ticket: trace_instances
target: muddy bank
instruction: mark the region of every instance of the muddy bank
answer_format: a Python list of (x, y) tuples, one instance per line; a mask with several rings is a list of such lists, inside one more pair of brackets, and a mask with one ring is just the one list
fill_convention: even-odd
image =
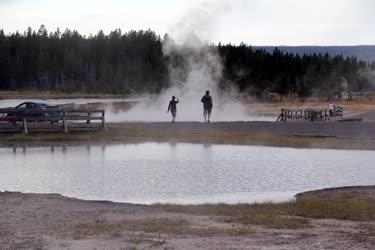
[(255, 121), (253, 122), (214, 122), (209, 124), (205, 124), (197, 122), (178, 122), (173, 124), (164, 122), (149, 122), (151, 123), (139, 122), (109, 123), (107, 127), (112, 128), (150, 130), (164, 130), (174, 132), (188, 133), (195, 132), (209, 133), (218, 132), (216, 133), (224, 132), (232, 134), (264, 134), (282, 136), (295, 136), (318, 137), (333, 137), (341, 139), (375, 139), (375, 122), (318, 122), (314, 123), (306, 122), (289, 122), (285, 123), (281, 122), (267, 122)]
[[(107, 126), (108, 130), (121, 130), (126, 133), (127, 130), (132, 131), (132, 130), (153, 132), (156, 134), (162, 131), (167, 132), (171, 134), (176, 133), (184, 134), (188, 136), (195, 133), (208, 134), (213, 134), (215, 133), (219, 135), (224, 133), (228, 135), (245, 134), (249, 134), (254, 135), (258, 134), (280, 136), (293, 136), (316, 137), (332, 137), (340, 139), (352, 139), (375, 140), (375, 122), (360, 122), (356, 121), (338, 122), (317, 122), (313, 123), (309, 122), (278, 122), (256, 121), (250, 122), (234, 121), (232, 122), (214, 122), (206, 124), (199, 122), (175, 122), (177, 123), (164, 122), (107, 122)], [(34, 127), (38, 129), (43, 128), (47, 130), (53, 127), (62, 129), (60, 124), (51, 125), (44, 123), (30, 123), (29, 128), (31, 135)], [(0, 131), (5, 130), (13, 125), (6, 122), (0, 122)], [(0, 133), (1, 137), (11, 133)], [(75, 123), (71, 123), (69, 126), (74, 127)], [(49, 132), (51, 133), (59, 134), (56, 132)]]
[(345, 149), (375, 149), (375, 123), (369, 122), (342, 122), (320, 123), (287, 123), (265, 122), (221, 122), (206, 124), (195, 122), (179, 122), (175, 123), (157, 122), (150, 123), (140, 122), (124, 122), (122, 123), (108, 123), (108, 130), (106, 133), (102, 131), (92, 132), (73, 132), (66, 134), (59, 132), (42, 133), (32, 132), (27, 135), (20, 133), (0, 133), (0, 144), (11, 146), (16, 145), (22, 146), (43, 145), (82, 144), (125, 143), (150, 142), (177, 142), (223, 144), (275, 146), (303, 148), (322, 148)]
[[(283, 249), (326, 249), (370, 249), (375, 242), (375, 224), (373, 216), (354, 219), (317, 218), (313, 216), (295, 216), (293, 210), (294, 204), (222, 205), (179, 206), (173, 205), (157, 205), (149, 206), (97, 201), (87, 201), (64, 197), (57, 194), (28, 194), (13, 192), (0, 192), (0, 243), (3, 249), (104, 249), (113, 248), (117, 249), (130, 247), (143, 248), (179, 248), (245, 248), (258, 249), (262, 248)], [(368, 187), (353, 188), (349, 190), (371, 191), (370, 201), (362, 200), (369, 206), (373, 206), (374, 186)], [(333, 189), (328, 192), (336, 193), (346, 189)], [(315, 191), (317, 195), (328, 191)], [(370, 216), (375, 211), (369, 210)]]

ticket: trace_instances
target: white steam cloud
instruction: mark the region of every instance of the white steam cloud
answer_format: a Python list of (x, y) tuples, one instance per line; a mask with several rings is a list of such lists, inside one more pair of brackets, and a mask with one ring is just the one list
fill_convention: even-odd
[(369, 68), (366, 69), (359, 72), (360, 76), (364, 77), (371, 85), (374, 89), (375, 87), (375, 71)]
[(218, 0), (214, 1), (208, 1), (204, 2), (199, 6), (192, 8), (188, 9), (182, 18), (177, 22), (171, 26), (170, 30), (173, 37), (178, 43), (185, 43), (187, 34), (193, 32), (203, 41), (210, 41), (219, 33), (221, 26), (222, 22), (228, 14), (232, 11), (235, 6), (241, 5), (239, 1), (237, 0), (229, 2), (230, 1), (223, 0), (219, 1)]
[[(178, 44), (169, 38), (165, 39), (163, 46), (163, 52), (165, 56), (169, 58), (169, 80), (172, 86), (165, 90), (155, 99), (147, 100), (138, 104), (128, 111), (123, 117), (110, 115), (109, 120), (114, 121), (118, 120), (135, 121), (168, 121), (172, 118), (166, 113), (168, 104), (172, 96), (176, 96), (181, 101), (177, 105), (177, 121), (203, 121), (203, 107), (200, 101), (206, 90), (209, 90), (212, 97), (214, 105), (211, 118), (212, 121), (229, 121), (252, 120), (245, 106), (237, 100), (237, 92), (227, 86), (224, 91), (218, 86), (222, 84), (230, 86), (223, 81), (223, 67), (222, 62), (216, 47), (209, 45), (207, 41), (203, 44), (196, 34), (202, 32), (209, 36), (216, 29), (214, 16), (223, 14), (230, 9), (226, 2), (221, 1), (216, 5), (212, 3), (204, 3), (196, 10), (190, 10), (175, 27), (180, 27), (176, 33), (176, 37), (180, 40)], [(205, 39), (209, 39), (206, 35)]]

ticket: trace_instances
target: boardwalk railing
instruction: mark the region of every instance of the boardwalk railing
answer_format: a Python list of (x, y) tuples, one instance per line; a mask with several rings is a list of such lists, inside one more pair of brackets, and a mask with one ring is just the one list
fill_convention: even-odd
[[(61, 121), (61, 126), (57, 126), (61, 130), (68, 133), (71, 128), (76, 131), (83, 130), (91, 130), (99, 128), (106, 130), (105, 115), (105, 110), (72, 109), (26, 109), (4, 108), (0, 110), (0, 122), (6, 122), (13, 125), (12, 128), (3, 129), (6, 131), (23, 131), (26, 135), (29, 131), (29, 124), (33, 122), (43, 123), (50, 123), (51, 127), (34, 127), (33, 129), (38, 131), (51, 130), (55, 131), (57, 127), (52, 124), (59, 124)], [(90, 126), (91, 121), (100, 121), (100, 126)], [(70, 124), (75, 125), (74, 127), (69, 127)], [(1, 125), (0, 127), (0, 132), (2, 132)], [(22, 122), (22, 126), (18, 125)]]
[(293, 110), (289, 109), (281, 109), (281, 112), (279, 116), (276, 121), (279, 122), (286, 122), (289, 120), (303, 120), (313, 122), (320, 122), (331, 121), (332, 116), (333, 117), (343, 117), (343, 108), (338, 106), (335, 106), (333, 112), (330, 113), (327, 109), (322, 110), (308, 109)]
[(333, 111), (334, 116), (338, 116), (343, 117), (343, 107), (338, 106), (334, 106), (334, 113)]

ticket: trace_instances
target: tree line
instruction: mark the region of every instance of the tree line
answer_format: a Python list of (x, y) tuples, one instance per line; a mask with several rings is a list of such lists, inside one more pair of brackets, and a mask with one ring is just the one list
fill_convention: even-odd
[(29, 28), (22, 34), (17, 32), (9, 35), (0, 30), (0, 89), (30, 89), (60, 91), (78, 91), (116, 93), (125, 93), (131, 90), (139, 92), (145, 91), (156, 92), (160, 90), (166, 82), (167, 70), (162, 51), (162, 44), (160, 39), (153, 31), (131, 31), (124, 34), (118, 29), (111, 32), (107, 35), (100, 31), (95, 36), (85, 37), (81, 35), (76, 31), (67, 29), (63, 32), (58, 29), (54, 32), (48, 33), (43, 24), (37, 32)]
[(299, 55), (290, 53), (285, 53), (276, 48), (271, 53), (261, 49), (254, 49), (243, 44), (239, 46), (225, 45), (218, 44), (218, 48), (224, 62), (224, 74), (226, 79), (232, 79), (241, 91), (248, 91), (260, 97), (266, 98), (269, 93), (276, 93), (282, 96), (286, 96), (291, 95), (303, 99), (312, 96), (328, 99), (339, 97), (345, 92), (350, 97), (350, 93), (363, 91), (374, 90), (375, 86), (375, 79), (374, 74), (375, 66), (374, 62), (369, 63), (364, 61), (360, 61), (355, 57), (345, 57), (341, 55), (333, 56), (326, 54)]
[[(6, 34), (0, 29), (0, 90), (22, 90), (26, 89), (71, 92), (80, 91), (87, 92), (124, 94), (148, 92), (156, 93), (169, 86), (168, 69), (169, 58), (163, 54), (163, 40), (151, 30), (122, 33), (119, 28), (105, 35), (102, 30), (93, 36), (83, 36), (76, 31), (67, 29), (63, 33), (59, 29), (49, 33), (43, 24), (37, 31), (29, 28), (22, 34), (18, 32)], [(327, 54), (298, 55), (289, 53), (284, 53), (276, 48), (272, 53), (245, 45), (219, 44), (213, 46), (222, 60), (224, 78), (219, 86), (234, 85), (242, 92), (262, 98), (267, 98), (273, 93), (283, 96), (292, 95), (302, 98), (313, 96), (318, 96), (330, 98), (339, 96), (346, 87), (350, 91), (365, 91), (374, 89), (374, 84), (370, 76), (375, 67), (374, 63), (368, 63), (353, 57), (336, 56), (332, 57)], [(179, 63), (184, 63), (182, 57)]]

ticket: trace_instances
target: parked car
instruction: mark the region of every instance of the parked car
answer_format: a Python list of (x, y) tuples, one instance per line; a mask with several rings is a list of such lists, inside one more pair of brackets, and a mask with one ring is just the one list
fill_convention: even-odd
[(35, 121), (41, 122), (47, 120), (43, 119), (38, 120), (37, 118), (51, 118), (50, 122), (53, 123), (53, 122), (57, 122), (63, 118), (63, 112), (61, 112), (59, 107), (55, 105), (50, 105), (45, 103), (29, 102), (25, 102), (20, 104), (15, 107), (15, 112), (9, 113), (7, 114), (7, 118), (11, 118), (11, 122), (15, 123), (14, 122), (22, 120), (23, 117), (30, 118), (35, 118), (34, 122)]

